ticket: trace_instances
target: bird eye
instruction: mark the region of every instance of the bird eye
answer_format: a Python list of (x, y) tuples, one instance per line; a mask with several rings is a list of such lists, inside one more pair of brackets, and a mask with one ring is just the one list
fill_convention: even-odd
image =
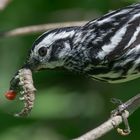
[(47, 54), (47, 48), (45, 47), (41, 47), (38, 51), (39, 55), (43, 57)]

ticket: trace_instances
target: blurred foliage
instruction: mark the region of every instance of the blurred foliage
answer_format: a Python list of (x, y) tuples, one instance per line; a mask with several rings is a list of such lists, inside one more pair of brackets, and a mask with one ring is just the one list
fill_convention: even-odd
[[(109, 84), (100, 83), (79, 75), (76, 75), (72, 73), (60, 71), (45, 71), (34, 74), (34, 79), (37, 90), (35, 106), (29, 118), (16, 118), (10, 115), (21, 109), (22, 104), (18, 101), (10, 102), (4, 98), (3, 93), (8, 89), (9, 81), (18, 68), (23, 64), (29, 49), (32, 45), (33, 42), (38, 35), (31, 35), (29, 36), (0, 39), (0, 111), (0, 140), (28, 140), (26, 139), (35, 140), (64, 140), (73, 138), (79, 136), (98, 125), (108, 118), (110, 112), (115, 106), (110, 102), (110, 98), (115, 97), (125, 101), (139, 92), (139, 79), (126, 83), (113, 85)], [(67, 21), (90, 20), (100, 16), (110, 10), (116, 9), (130, 4), (137, 1), (131, 0), (58, 0), (29, 0), (31, 1), (23, 0), (13, 0), (4, 11), (0, 12), (0, 30), (2, 31), (22, 26), (46, 23)], [(127, 137), (122, 137), (117, 134), (115, 130), (103, 137), (102, 140), (117, 139), (138, 140), (140, 136), (139, 132), (140, 128), (140, 124), (139, 119), (140, 111), (138, 111), (129, 119), (132, 131), (131, 135)]]

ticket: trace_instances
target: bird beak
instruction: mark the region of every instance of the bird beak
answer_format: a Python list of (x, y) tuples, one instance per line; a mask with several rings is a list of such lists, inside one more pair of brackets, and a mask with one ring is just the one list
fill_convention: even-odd
[(39, 70), (40, 64), (40, 63), (37, 59), (33, 58), (34, 59), (28, 59), (25, 64), (24, 64), (22, 68), (30, 69), (32, 72), (37, 71)]
[[(22, 66), (20, 70), (23, 69), (29, 69), (33, 72), (38, 71), (40, 64), (40, 62), (39, 61), (35, 59), (30, 59), (32, 60), (27, 59), (26, 63)], [(19, 77), (18, 79), (19, 75), (19, 69), (15, 74), (13, 78), (11, 79), (10, 84), (10, 90), (15, 89), (13, 90), (17, 90), (19, 82)]]

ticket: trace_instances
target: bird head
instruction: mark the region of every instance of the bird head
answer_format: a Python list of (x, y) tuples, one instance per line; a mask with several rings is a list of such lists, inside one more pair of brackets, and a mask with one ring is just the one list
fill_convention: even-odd
[(33, 71), (37, 71), (43, 69), (50, 68), (63, 67), (66, 58), (72, 49), (73, 47), (73, 39), (78, 28), (79, 27), (68, 27), (64, 28), (61, 28), (48, 31), (43, 34), (34, 42), (33, 46), (30, 51), (25, 66), (29, 68)]

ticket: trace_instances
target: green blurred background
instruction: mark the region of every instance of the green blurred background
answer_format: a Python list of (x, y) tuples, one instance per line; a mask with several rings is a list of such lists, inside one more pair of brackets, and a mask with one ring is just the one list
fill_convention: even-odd
[[(77, 137), (97, 126), (108, 118), (111, 110), (116, 106), (109, 102), (112, 97), (118, 98), (124, 101), (133, 96), (140, 91), (139, 85), (140, 79), (121, 84), (106, 84), (94, 81), (81, 76), (66, 72), (58, 71), (45, 71), (33, 74), (35, 85), (38, 90), (36, 96), (35, 106), (29, 118), (16, 118), (12, 116), (13, 113), (19, 111), (23, 104), (17, 100), (12, 102), (5, 99), (3, 93), (9, 88), (9, 81), (18, 68), (22, 65), (31, 46), (38, 34), (35, 35), (30, 35), (22, 37), (18, 37), (0, 38), (0, 111), (0, 140), (65, 140)], [(102, 15), (110, 10), (116, 9), (130, 4), (137, 1), (131, 0), (13, 0), (4, 11), (0, 11), (0, 31), (3, 31), (23, 26), (68, 21), (91, 20)], [(132, 132), (129, 136), (125, 137), (119, 136), (115, 130), (109, 133), (101, 139), (106, 140), (118, 139), (123, 140), (139, 140), (140, 136), (140, 110), (138, 110), (129, 120), (131, 126)]]

